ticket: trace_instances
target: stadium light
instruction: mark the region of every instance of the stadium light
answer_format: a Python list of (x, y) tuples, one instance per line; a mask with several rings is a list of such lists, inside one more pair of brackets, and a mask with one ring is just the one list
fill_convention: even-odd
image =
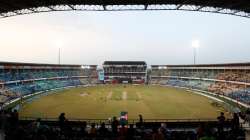
[(61, 62), (61, 48), (59, 46), (59, 48), (58, 52), (59, 50), (58, 55), (58, 63), (60, 66)]
[(90, 66), (86, 65), (82, 65), (81, 68), (84, 69), (90, 69)]
[(192, 47), (195, 48), (199, 48), (200, 47), (200, 43), (199, 40), (193, 40), (192, 43)]
[(194, 66), (196, 63), (196, 48), (197, 50), (200, 46), (200, 44), (199, 40), (193, 40), (192, 43), (193, 52), (194, 56)]
[(58, 64), (61, 64), (61, 51), (63, 44), (64, 44), (62, 40), (56, 40), (55, 43), (55, 45), (58, 49)]
[(167, 67), (165, 66), (159, 66), (158, 69), (167, 69)]

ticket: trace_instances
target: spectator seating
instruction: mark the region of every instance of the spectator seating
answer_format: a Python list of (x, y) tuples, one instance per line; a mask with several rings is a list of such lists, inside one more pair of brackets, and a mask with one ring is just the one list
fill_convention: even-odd
[(91, 76), (96, 75), (91, 70), (77, 69), (58, 69), (54, 70), (50, 69), (27, 69), (12, 70), (0, 69), (0, 81), (2, 84), (0, 88), (0, 102), (5, 102), (19, 97), (41, 91), (44, 91), (52, 89), (65, 87), (72, 86), (84, 85), (89, 84), (89, 82), (93, 79), (88, 79), (90, 78), (88, 74)]
[(81, 71), (77, 70), (36, 70), (28, 70), (23, 72), (9, 71), (4, 71), (0, 72), (0, 81), (5, 82), (10, 81), (23, 80), (36, 79), (45, 78), (58, 77), (62, 77), (69, 76), (67, 77), (76, 76), (83, 76), (80, 74), (84, 74)]
[[(197, 89), (211, 92), (229, 97), (244, 103), (249, 104), (249, 93), (248, 93), (250, 86), (243, 84), (246, 83), (250, 83), (250, 71), (242, 70), (217, 70), (201, 69), (197, 70), (189, 69), (153, 69), (151, 73), (152, 77), (156, 76), (151, 83), (158, 84), (165, 84), (173, 86), (177, 86)], [(163, 80), (161, 76), (166, 78)]]

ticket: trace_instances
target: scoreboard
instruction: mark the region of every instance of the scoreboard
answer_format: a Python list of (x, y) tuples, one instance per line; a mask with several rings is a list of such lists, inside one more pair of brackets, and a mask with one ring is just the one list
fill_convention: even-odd
[(99, 81), (104, 81), (104, 70), (99, 70), (98, 73), (98, 77)]

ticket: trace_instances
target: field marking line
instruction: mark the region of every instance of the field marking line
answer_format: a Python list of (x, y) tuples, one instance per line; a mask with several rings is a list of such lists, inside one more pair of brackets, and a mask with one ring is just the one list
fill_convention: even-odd
[(224, 101), (220, 99), (216, 98), (212, 96), (207, 95), (200, 92), (194, 91), (192, 91), (193, 93), (204, 96), (213, 100), (224, 103)]
[(89, 95), (89, 94), (85, 92), (79, 94), (81, 95), (79, 96), (84, 97)]
[(127, 100), (127, 93), (128, 92), (124, 91), (122, 93), (122, 100)]
[(106, 98), (109, 100), (110, 100), (113, 94), (112, 90), (111, 93), (110, 91)]
[(140, 101), (142, 98), (141, 93), (140, 92), (136, 92), (137, 95)]

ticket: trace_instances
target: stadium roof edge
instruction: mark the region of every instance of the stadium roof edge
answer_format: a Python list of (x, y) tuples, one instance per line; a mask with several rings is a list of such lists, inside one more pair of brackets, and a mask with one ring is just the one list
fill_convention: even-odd
[(250, 66), (250, 62), (246, 62), (244, 63), (222, 63), (218, 64), (220, 63), (216, 64), (195, 64), (197, 65), (192, 64), (188, 64), (172, 65), (151, 65), (151, 67), (157, 67), (161, 66), (172, 67), (216, 67), (214, 66), (218, 67), (233, 66)]
[(147, 65), (145, 61), (105, 61), (104, 60), (103, 65)]
[[(0, 61), (0, 65), (5, 65), (14, 66), (12, 65), (17, 66), (48, 66), (63, 67), (80, 67), (83, 65), (69, 64), (52, 64), (38, 63), (29, 63), (15, 62), (6, 62)], [(97, 67), (97, 65), (86, 65), (88, 66)]]
[(4, 18), (14, 16), (28, 14), (43, 12), (60, 11), (73, 11), (71, 10), (80, 11), (116, 11), (137, 10), (172, 10), (195, 11), (217, 13), (233, 15), (237, 16), (250, 18), (250, 0), (0, 0), (0, 18)]

